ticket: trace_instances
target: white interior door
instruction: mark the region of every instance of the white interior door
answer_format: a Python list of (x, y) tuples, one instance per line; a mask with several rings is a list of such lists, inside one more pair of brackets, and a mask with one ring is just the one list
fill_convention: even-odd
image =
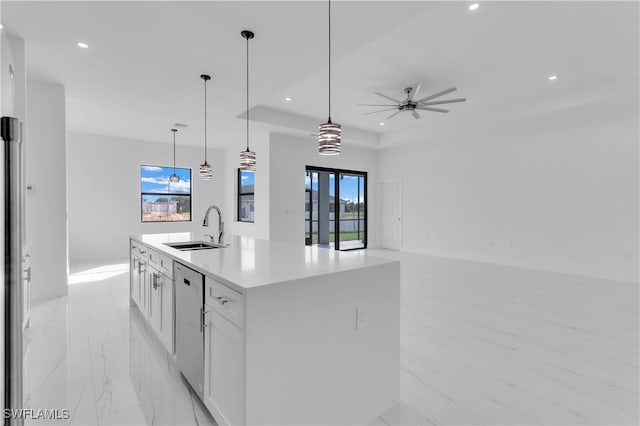
[(380, 244), (381, 248), (393, 249), (397, 250), (401, 249), (402, 228), (402, 207), (401, 184), (400, 180), (380, 181), (380, 189), (381, 223), (381, 235)]

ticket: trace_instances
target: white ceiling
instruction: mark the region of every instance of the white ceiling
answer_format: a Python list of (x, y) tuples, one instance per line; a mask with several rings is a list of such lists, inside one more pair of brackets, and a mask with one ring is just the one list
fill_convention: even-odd
[[(467, 10), (468, 2), (333, 1), (332, 120), (343, 124), (345, 139), (377, 147), (415, 136), (431, 139), (454, 134), (519, 125), (551, 116), (594, 120), (629, 113), (638, 114), (639, 2), (483, 2), (475, 12)], [(327, 118), (327, 3), (314, 1), (106, 2), (1, 2), (4, 30), (25, 39), (27, 46), (28, 75), (32, 78), (56, 82), (66, 86), (68, 130), (154, 141), (171, 141), (170, 128), (177, 122), (190, 124), (178, 137), (179, 144), (203, 145), (203, 84), (199, 74), (208, 73), (214, 77), (208, 85), (209, 145), (219, 147), (244, 142), (245, 80), (245, 40), (239, 35), (242, 29), (252, 29), (257, 37), (250, 42), (251, 102), (256, 121), (308, 135)], [(421, 121), (403, 113), (386, 122), (387, 113), (362, 115), (376, 108), (358, 107), (355, 103), (387, 103), (372, 93), (376, 91), (402, 98), (402, 88), (415, 83), (422, 83), (422, 97), (455, 85), (459, 90), (442, 98), (467, 97), (466, 103), (450, 104), (450, 114), (423, 112)], [(89, 49), (76, 48), (76, 41), (87, 41)], [(556, 82), (547, 80), (551, 74), (558, 74)]]

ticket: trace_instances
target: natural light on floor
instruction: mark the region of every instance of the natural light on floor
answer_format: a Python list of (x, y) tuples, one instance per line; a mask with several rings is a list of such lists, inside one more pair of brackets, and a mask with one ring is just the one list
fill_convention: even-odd
[(69, 279), (68, 281), (69, 285), (81, 284), (102, 281), (128, 272), (129, 268), (129, 263), (119, 263), (117, 264), (105, 265), (80, 271), (69, 275)]

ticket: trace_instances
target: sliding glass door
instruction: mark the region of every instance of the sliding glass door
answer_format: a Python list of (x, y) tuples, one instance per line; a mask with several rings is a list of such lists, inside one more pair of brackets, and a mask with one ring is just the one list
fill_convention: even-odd
[(366, 211), (365, 200), (366, 176), (362, 174), (352, 173), (339, 173), (339, 179), (338, 183), (339, 189), (340, 206), (339, 219), (339, 249), (344, 250), (350, 249), (365, 248), (366, 235), (365, 231), (366, 227)]
[(340, 250), (346, 250), (366, 248), (367, 241), (366, 172), (361, 172), (308, 166), (305, 175), (305, 244), (310, 245), (315, 244)]

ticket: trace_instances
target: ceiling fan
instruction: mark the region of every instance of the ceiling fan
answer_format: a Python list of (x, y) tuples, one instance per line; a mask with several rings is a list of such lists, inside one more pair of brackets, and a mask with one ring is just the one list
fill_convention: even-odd
[(398, 110), (386, 118), (389, 119), (404, 111), (410, 111), (415, 120), (421, 118), (417, 111), (418, 110), (430, 111), (444, 113), (450, 112), (446, 109), (434, 108), (431, 106), (449, 103), (464, 102), (466, 98), (459, 98), (446, 100), (432, 101), (434, 99), (457, 90), (457, 88), (453, 87), (446, 89), (426, 97), (415, 100), (420, 89), (420, 84), (417, 84), (412, 87), (408, 87), (403, 90), (407, 96), (405, 100), (401, 101), (378, 92), (373, 93), (396, 103), (394, 104), (356, 104), (359, 106), (369, 106), (390, 107), (390, 108), (364, 113), (365, 115), (394, 110)]

